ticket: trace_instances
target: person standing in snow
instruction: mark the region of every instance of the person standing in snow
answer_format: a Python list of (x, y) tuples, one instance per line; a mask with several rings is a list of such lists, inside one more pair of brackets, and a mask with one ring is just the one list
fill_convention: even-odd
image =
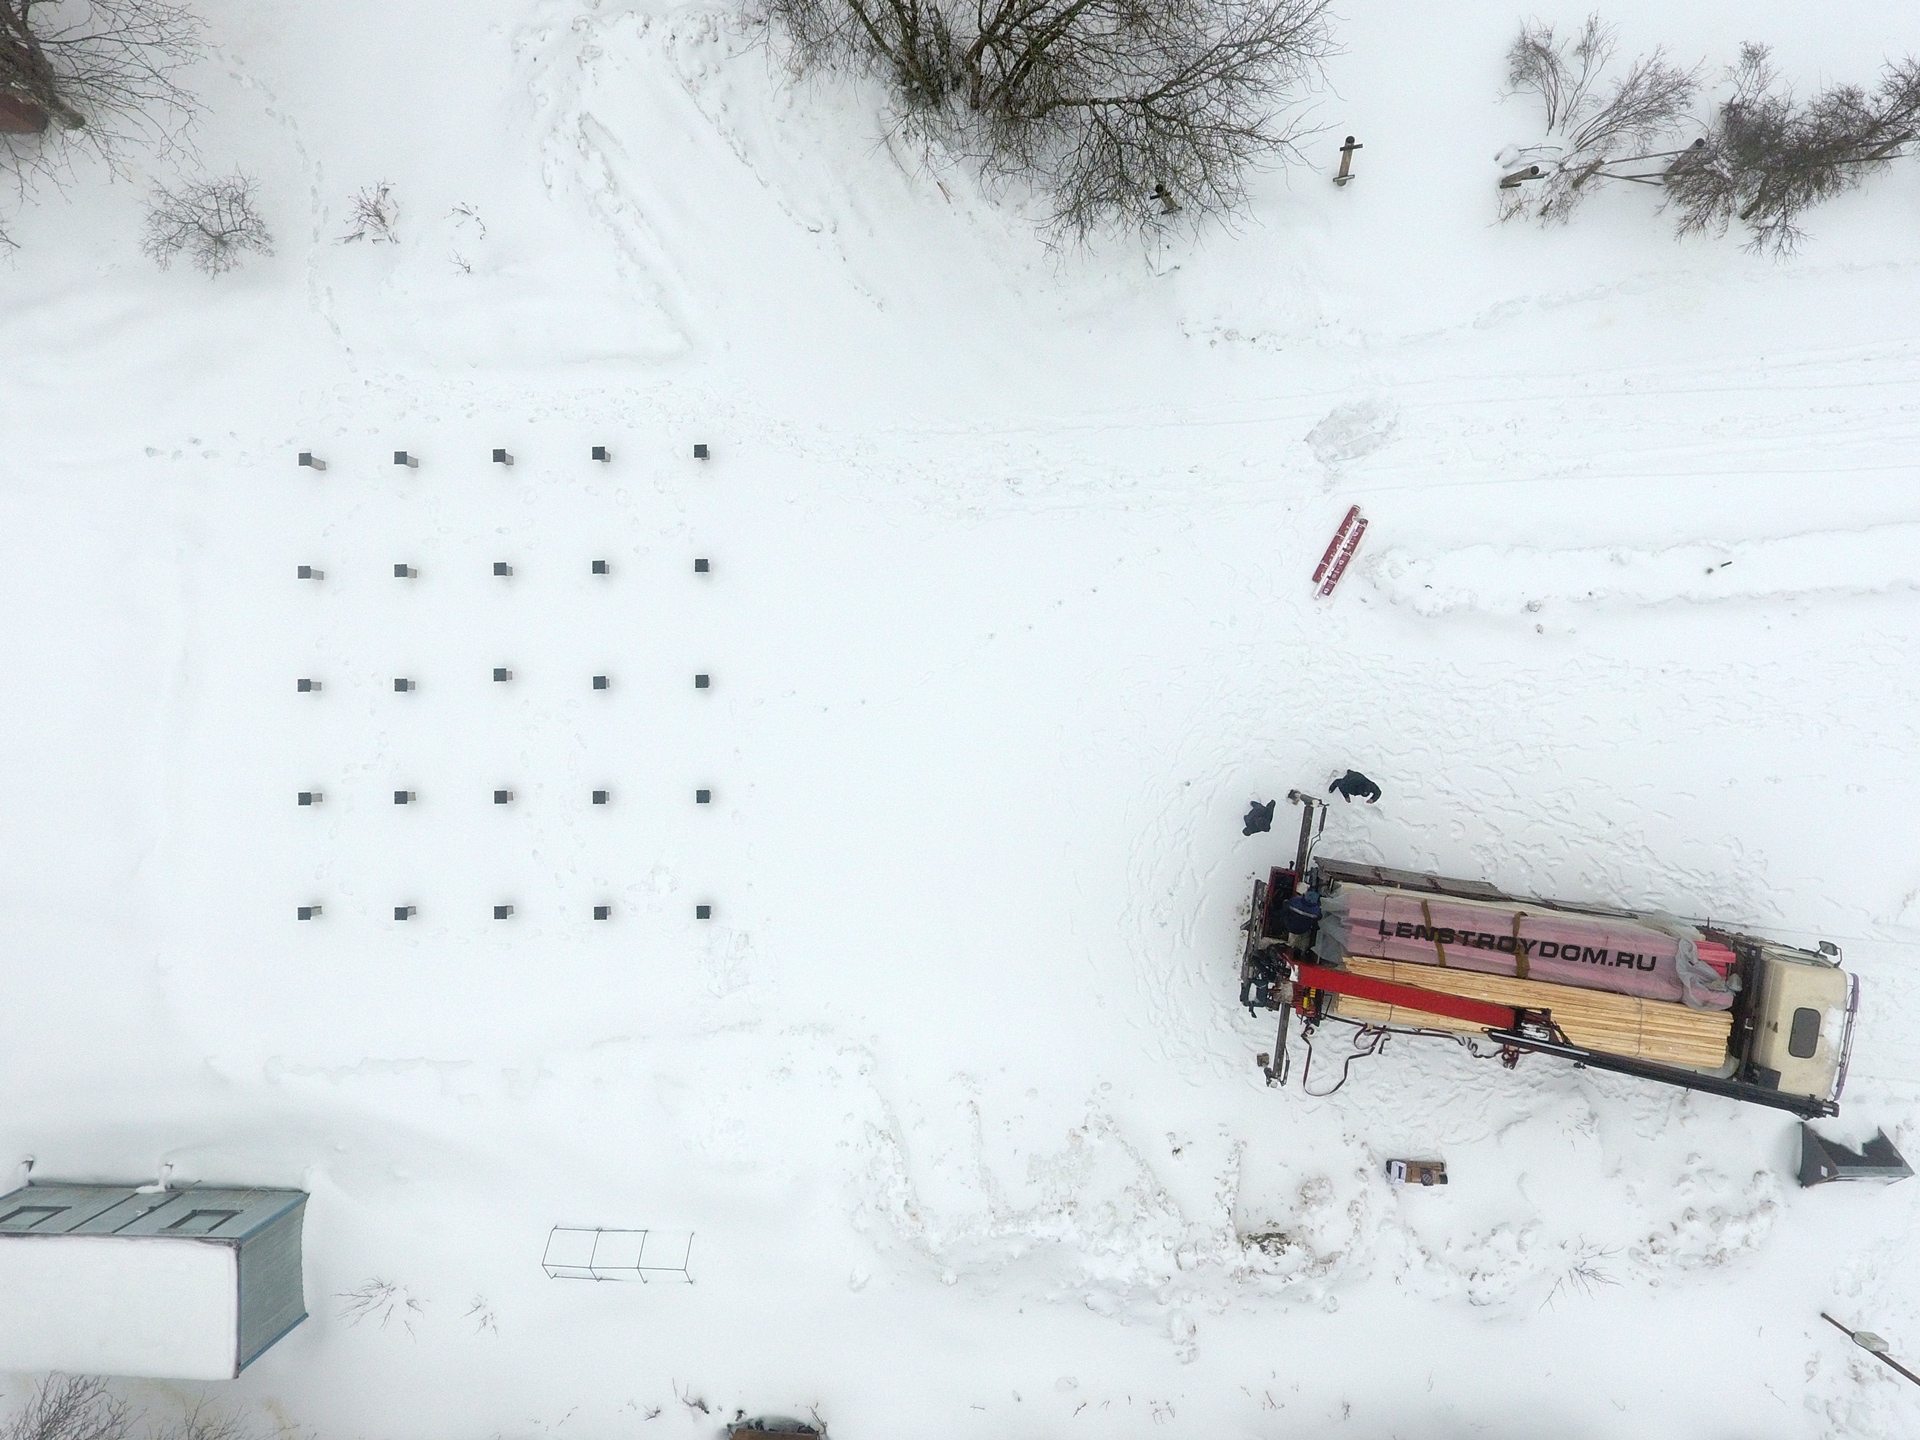
[(1340, 793), (1349, 803), (1355, 798), (1361, 798), (1370, 804), (1377, 802), (1382, 793), (1380, 787), (1358, 771), (1349, 769), (1343, 775), (1335, 778), (1329, 787), (1329, 793)]

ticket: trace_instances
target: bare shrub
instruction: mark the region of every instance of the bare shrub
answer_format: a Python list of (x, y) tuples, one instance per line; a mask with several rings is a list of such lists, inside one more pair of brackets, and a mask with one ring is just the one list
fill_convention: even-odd
[(57, 1375), (44, 1379), (27, 1405), (0, 1429), (0, 1440), (126, 1440), (133, 1425), (127, 1404), (111, 1394), (101, 1378)]
[(1540, 168), (1538, 178), (1502, 189), (1502, 219), (1525, 215), (1548, 221), (1564, 221), (1599, 181), (1603, 179), (1659, 179), (1659, 164), (1647, 173), (1621, 173), (1616, 167), (1666, 158), (1644, 154), (1675, 134), (1684, 122), (1698, 88), (1698, 68), (1683, 69), (1671, 63), (1662, 48), (1637, 58), (1609, 85), (1606, 80), (1616, 48), (1615, 30), (1594, 14), (1572, 38), (1558, 36), (1550, 24), (1527, 20), (1508, 53), (1508, 92), (1537, 95), (1545, 110), (1545, 141), (1517, 152)]
[(1593, 1298), (1603, 1287), (1617, 1286), (1620, 1282), (1607, 1266), (1618, 1257), (1618, 1250), (1588, 1242), (1583, 1237), (1572, 1248), (1566, 1265), (1558, 1274), (1541, 1308), (1549, 1310), (1561, 1296)]
[(177, 189), (157, 188), (149, 202), (143, 251), (164, 270), (183, 254), (203, 273), (213, 278), (238, 266), (247, 253), (273, 254), (273, 244), (269, 230), (256, 205), (257, 181), (237, 172), (230, 176), (190, 183)]
[(196, 1400), (189, 1403), (180, 1418), (161, 1427), (153, 1435), (153, 1440), (247, 1440), (248, 1429), (239, 1419), (230, 1413), (211, 1406), (204, 1400)]
[(409, 1334), (414, 1334), (416, 1322), (424, 1318), (425, 1302), (415, 1297), (404, 1286), (376, 1277), (364, 1282), (356, 1288), (337, 1297), (342, 1301), (341, 1314), (350, 1326), (357, 1326), (367, 1321), (377, 1321), (378, 1328), (384, 1329), (396, 1317)]
[(1872, 94), (1855, 85), (1835, 86), (1800, 105), (1772, 71), (1767, 46), (1747, 43), (1731, 73), (1733, 93), (1719, 108), (1706, 136), (1674, 161), (1665, 179), (1679, 234), (1723, 234), (1736, 218), (1749, 230), (1749, 250), (1780, 255), (1791, 252), (1803, 238), (1799, 218), (1807, 208), (1854, 188), (1899, 155), (1920, 135), (1920, 62), (1911, 57), (1888, 65)]
[(1333, 52), (1325, 0), (767, 0), (769, 12), (790, 31), (799, 68), (844, 68), (875, 73), (887, 84), (903, 114), (974, 158), (989, 178), (1032, 180), (1052, 193), (1054, 227), (1081, 239), (1105, 223), (1157, 226), (1173, 214), (1216, 215), (1242, 207), (1249, 168), (1293, 152), (1298, 126), (1285, 118)]
[(350, 203), (347, 231), (341, 235), (339, 243), (345, 244), (366, 241), (377, 244), (396, 244), (400, 242), (396, 229), (399, 205), (392, 195), (390, 182), (382, 182), (376, 185), (364, 187), (354, 195)]

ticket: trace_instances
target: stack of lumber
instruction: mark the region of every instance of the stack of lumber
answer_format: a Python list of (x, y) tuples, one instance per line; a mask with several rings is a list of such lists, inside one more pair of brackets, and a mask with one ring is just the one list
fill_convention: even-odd
[[(1572, 1044), (1611, 1054), (1695, 1068), (1717, 1068), (1726, 1061), (1731, 1014), (1606, 992), (1425, 965), (1349, 957), (1343, 967), (1354, 974), (1505, 1005), (1548, 1010)], [(1472, 1033), (1481, 1029), (1471, 1023), (1400, 1006), (1339, 995), (1331, 1013), (1350, 1020)]]

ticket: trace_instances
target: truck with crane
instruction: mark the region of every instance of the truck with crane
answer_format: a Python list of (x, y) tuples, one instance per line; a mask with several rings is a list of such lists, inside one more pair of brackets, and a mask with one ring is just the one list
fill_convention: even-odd
[(1811, 951), (1731, 927), (1645, 910), (1507, 894), (1488, 884), (1314, 855), (1316, 811), (1323, 827), (1326, 802), (1294, 791), (1287, 798), (1303, 808), (1295, 862), (1255, 880), (1240, 969), (1240, 1001), (1251, 1013), (1278, 1012), (1276, 1047), (1258, 1059), (1270, 1085), (1288, 1079), (1288, 1025), (1298, 1023), (1308, 1038), (1330, 1022), (1354, 1028), (1357, 1054), (1371, 1054), (1390, 1034), (1451, 1035), (1511, 1068), (1529, 1053), (1815, 1118), (1838, 1114), (1859, 1003), (1859, 981), (1840, 966), (1840, 950), (1823, 940)]

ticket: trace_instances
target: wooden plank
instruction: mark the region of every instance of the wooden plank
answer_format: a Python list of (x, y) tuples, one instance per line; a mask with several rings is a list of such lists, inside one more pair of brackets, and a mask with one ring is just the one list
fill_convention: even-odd
[[(1548, 1010), (1573, 1044), (1610, 1054), (1712, 1070), (1724, 1064), (1731, 1027), (1730, 1012), (1694, 1010), (1685, 1006), (1598, 991), (1438, 967), (1349, 957), (1345, 967), (1358, 975), (1514, 1006)], [(1331, 1013), (1349, 1019), (1479, 1034), (1481, 1027), (1422, 1011), (1342, 996)]]

